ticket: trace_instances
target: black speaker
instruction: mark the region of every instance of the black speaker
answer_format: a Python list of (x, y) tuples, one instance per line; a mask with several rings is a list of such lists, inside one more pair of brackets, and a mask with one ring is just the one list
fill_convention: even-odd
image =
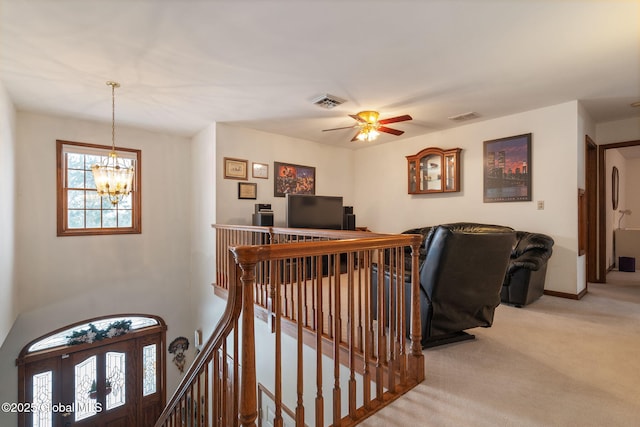
[(252, 214), (252, 224), (255, 226), (274, 226), (274, 219), (273, 212), (260, 212)]
[(355, 230), (356, 224), (356, 217), (354, 214), (350, 213), (345, 213), (343, 216), (343, 230)]
[(353, 206), (343, 206), (343, 213), (346, 214), (353, 214)]

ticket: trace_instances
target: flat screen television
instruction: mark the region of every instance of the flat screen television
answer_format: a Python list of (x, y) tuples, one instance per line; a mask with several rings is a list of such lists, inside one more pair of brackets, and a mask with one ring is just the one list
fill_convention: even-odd
[(342, 229), (343, 221), (343, 198), (340, 196), (335, 196), (297, 195), (287, 194), (287, 198), (286, 221), (287, 227), (294, 228), (340, 229)]

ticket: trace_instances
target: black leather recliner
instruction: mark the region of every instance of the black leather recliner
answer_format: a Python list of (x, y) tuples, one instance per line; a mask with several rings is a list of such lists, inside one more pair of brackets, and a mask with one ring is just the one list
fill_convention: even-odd
[[(500, 292), (505, 275), (511, 251), (515, 243), (515, 231), (509, 227), (471, 223), (456, 223), (436, 226), (429, 230), (424, 243), (424, 259), (420, 266), (420, 312), (422, 335), (421, 343), (424, 348), (474, 337), (462, 331), (476, 327), (490, 327), (493, 322), (494, 311), (500, 302)], [(407, 297), (405, 307), (407, 315), (406, 322), (406, 332), (410, 332), (410, 300), (409, 296), (411, 292), (410, 271), (405, 268), (404, 286)], [(378, 268), (372, 268), (372, 295), (373, 313), (377, 313), (377, 282)], [(384, 284), (385, 288), (385, 301), (389, 301), (390, 272), (385, 270)]]
[(532, 303), (543, 295), (547, 268), (547, 262), (553, 251), (554, 240), (548, 235), (523, 231), (516, 231), (516, 243), (511, 254), (511, 258), (501, 293), (501, 301), (519, 307)]

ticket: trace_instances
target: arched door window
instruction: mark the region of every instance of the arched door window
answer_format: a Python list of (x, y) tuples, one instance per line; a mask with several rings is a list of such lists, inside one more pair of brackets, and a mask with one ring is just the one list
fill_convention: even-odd
[(94, 426), (119, 425), (153, 426), (165, 404), (165, 343), (166, 325), (159, 317), (140, 315), (119, 315), (89, 320), (65, 327), (37, 339), (25, 346), (18, 359), (19, 374), (18, 397), (30, 410), (21, 412), (19, 416), (19, 427)]

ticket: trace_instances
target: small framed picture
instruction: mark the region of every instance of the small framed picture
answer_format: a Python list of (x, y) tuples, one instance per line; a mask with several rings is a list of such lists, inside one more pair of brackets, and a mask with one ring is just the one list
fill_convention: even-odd
[(242, 159), (230, 158), (224, 157), (224, 178), (229, 179), (248, 180), (248, 161)]
[(253, 178), (267, 179), (268, 177), (268, 164), (252, 162), (252, 174)]
[(242, 183), (238, 183), (238, 199), (257, 199), (257, 183), (244, 183), (240, 182)]

